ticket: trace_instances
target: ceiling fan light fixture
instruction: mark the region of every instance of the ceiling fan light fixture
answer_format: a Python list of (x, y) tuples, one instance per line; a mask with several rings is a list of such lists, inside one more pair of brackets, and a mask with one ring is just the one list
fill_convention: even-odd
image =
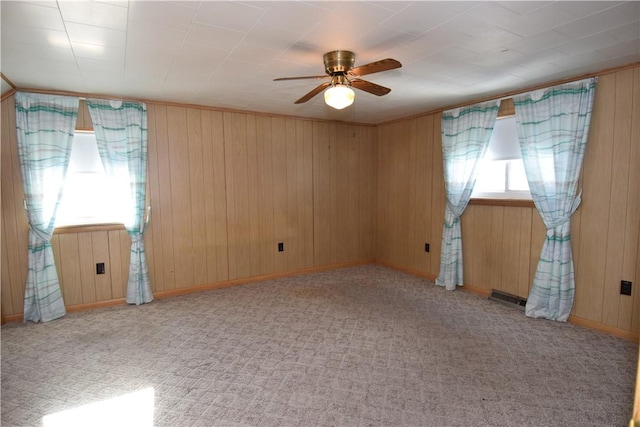
[(336, 84), (325, 91), (324, 95), (325, 103), (331, 107), (340, 110), (345, 108), (353, 104), (355, 97), (355, 92), (349, 86), (342, 84)]

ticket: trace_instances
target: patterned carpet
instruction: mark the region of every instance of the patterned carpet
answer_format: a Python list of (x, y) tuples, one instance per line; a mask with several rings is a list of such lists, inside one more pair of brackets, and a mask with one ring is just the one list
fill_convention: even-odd
[[(490, 426), (625, 426), (631, 416), (637, 344), (570, 324), (525, 318), (523, 311), (464, 292), (448, 292), (420, 278), (375, 265), (370, 265), (280, 279), (161, 300), (142, 306), (122, 306), (68, 315), (63, 319), (43, 324), (8, 324), (2, 327), (1, 420), (3, 426), (39, 426), (47, 415), (143, 390), (152, 394), (148, 424), (163, 426), (216, 426), (239, 425), (262, 426)], [(93, 406), (84, 407), (84, 416), (98, 417), (79, 425), (110, 425), (109, 415), (120, 416), (119, 424), (142, 425), (132, 409), (90, 413)], [(135, 410), (143, 411), (142, 404), (135, 404)]]

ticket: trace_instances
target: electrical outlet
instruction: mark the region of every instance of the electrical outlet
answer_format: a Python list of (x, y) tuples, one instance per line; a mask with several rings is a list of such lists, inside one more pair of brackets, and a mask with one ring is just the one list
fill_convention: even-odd
[(105, 274), (105, 263), (101, 262), (103, 263), (96, 263), (96, 274)]
[(425, 243), (425, 252), (429, 253), (430, 251), (430, 245), (429, 243)]
[(279, 252), (283, 252), (284, 250), (284, 243), (280, 242), (279, 244), (278, 242), (278, 250)]
[(632, 282), (630, 281), (623, 281), (625, 280), (621, 281), (620, 294), (623, 295), (631, 295), (632, 287)]

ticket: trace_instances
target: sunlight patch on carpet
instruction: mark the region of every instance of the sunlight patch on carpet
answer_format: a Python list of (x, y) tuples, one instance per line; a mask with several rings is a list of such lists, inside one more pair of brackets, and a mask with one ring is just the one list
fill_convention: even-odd
[(43, 416), (43, 427), (50, 427), (103, 426), (123, 426), (149, 427), (153, 426), (154, 418), (154, 388), (150, 387), (138, 391), (74, 408)]

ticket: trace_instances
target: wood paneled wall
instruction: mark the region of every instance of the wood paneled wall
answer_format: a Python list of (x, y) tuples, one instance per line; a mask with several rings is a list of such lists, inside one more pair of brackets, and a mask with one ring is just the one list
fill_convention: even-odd
[[(395, 122), (378, 127), (377, 159), (377, 181), (376, 192), (377, 198), (376, 259), (390, 265), (419, 272), (428, 272), (439, 271), (440, 248), (445, 201), (443, 176), (442, 155), (439, 145), (440, 137), (440, 114), (432, 114), (416, 118)], [(425, 252), (425, 243), (430, 244), (429, 252)]]
[[(232, 280), (335, 264), (371, 261), (374, 256), (374, 127), (232, 112), (148, 103), (149, 141), (149, 176), (148, 191), (152, 212), (145, 240), (153, 292), (171, 291)], [(130, 240), (124, 228), (83, 232), (54, 234), (52, 244), (66, 306), (71, 306), (117, 300), (124, 298), (128, 273)], [(17, 152), (13, 96), (2, 102), (2, 316), (21, 314), (26, 274), (26, 247), (28, 228), (22, 205), (23, 195)], [(86, 106), (81, 102), (77, 129), (92, 129)], [(106, 275), (95, 275), (96, 262), (106, 262)], [(279, 242), (284, 243), (284, 252), (277, 252)]]
[[(164, 292), (262, 275), (377, 258), (379, 262), (433, 277), (438, 274), (445, 200), (442, 167), (439, 112), (373, 127), (149, 103), (149, 195), (152, 211), (146, 242), (153, 291)], [(640, 330), (640, 174), (640, 67), (600, 75), (582, 179), (582, 204), (572, 219), (572, 238), (576, 275), (576, 294), (573, 316), (595, 324), (637, 334)], [(466, 285), (485, 291), (497, 289), (527, 298), (546, 230), (534, 207), (469, 205), (462, 218)], [(67, 306), (117, 300), (124, 297), (128, 267), (129, 237), (122, 228), (56, 235), (52, 241)], [(26, 268), (27, 225), (22, 205), (23, 198), (15, 137), (12, 96), (2, 102), (1, 189), (2, 206), (1, 315), (21, 314)], [(633, 281), (633, 296), (622, 296), (619, 292), (621, 279)], [(77, 127), (90, 129), (90, 120), (83, 105)], [(107, 263), (107, 275), (94, 275), (95, 262)], [(285, 252), (277, 252), (277, 243), (284, 242)]]
[[(582, 172), (582, 204), (572, 218), (572, 243), (575, 265), (576, 291), (573, 315), (590, 323), (636, 334), (640, 331), (640, 142), (640, 66), (599, 76), (588, 144)], [(379, 125), (377, 145), (377, 229), (376, 260), (417, 272), (435, 278), (439, 271), (439, 257), (445, 201), (443, 192), (441, 146), (438, 114), (419, 117)], [(545, 234), (545, 228), (535, 208), (469, 205), (462, 218), (465, 285), (487, 291), (496, 289), (527, 298)], [(620, 280), (633, 281), (633, 296), (620, 295)], [(424, 242), (431, 242), (431, 253), (424, 253)]]

